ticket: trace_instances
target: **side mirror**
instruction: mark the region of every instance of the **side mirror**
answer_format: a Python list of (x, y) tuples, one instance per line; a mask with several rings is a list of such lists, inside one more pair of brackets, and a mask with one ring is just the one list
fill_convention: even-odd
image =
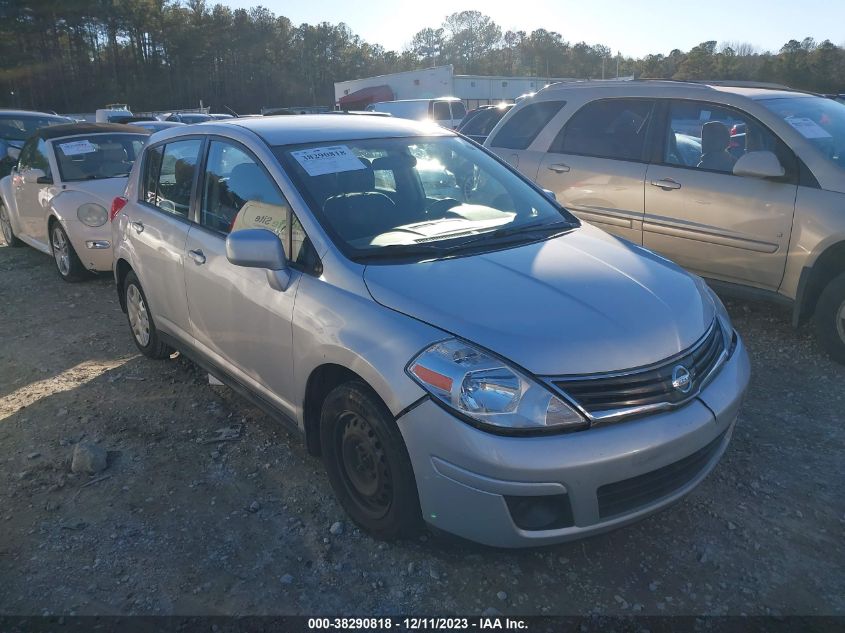
[(228, 261), (234, 265), (244, 267), (266, 269), (268, 284), (277, 291), (285, 291), (290, 283), (291, 276), (282, 244), (278, 236), (274, 233), (266, 229), (242, 229), (229, 234), (226, 241), (226, 253)]
[(785, 170), (775, 154), (769, 151), (753, 151), (745, 154), (738, 159), (733, 168), (733, 174), (739, 176), (745, 176), (759, 178), (778, 178), (785, 175)]
[(39, 183), (42, 179), (46, 178), (46, 174), (43, 169), (31, 168), (23, 172), (23, 178), (24, 182), (30, 184), (34, 184)]
[(554, 201), (556, 201), (556, 195), (553, 191), (546, 189), (542, 189), (543, 193), (549, 198)]

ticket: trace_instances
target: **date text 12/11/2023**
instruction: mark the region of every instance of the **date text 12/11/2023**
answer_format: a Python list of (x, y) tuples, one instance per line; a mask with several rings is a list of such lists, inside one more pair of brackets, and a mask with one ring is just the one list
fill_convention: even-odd
[(417, 617), (395, 618), (390, 617), (324, 618), (308, 618), (308, 630), (389, 630), (408, 631), (425, 630), (438, 631), (461, 630), (514, 630), (527, 631), (529, 627), (527, 622), (523, 619), (495, 616), (487, 617), (457, 617), (453, 618), (435, 617)]

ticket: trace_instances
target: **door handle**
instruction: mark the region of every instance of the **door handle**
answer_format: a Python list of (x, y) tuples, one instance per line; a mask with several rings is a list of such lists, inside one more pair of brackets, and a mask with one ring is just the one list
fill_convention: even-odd
[(653, 180), (649, 182), (653, 186), (658, 187), (664, 190), (676, 190), (681, 188), (681, 184), (669, 178), (666, 178), (656, 181)]
[(140, 234), (144, 231), (144, 225), (142, 222), (138, 221), (131, 221), (130, 224), (135, 231)]
[(189, 254), (193, 260), (197, 265), (201, 265), (206, 263), (206, 258), (202, 250), (197, 249), (195, 250), (190, 250)]
[(571, 168), (567, 165), (562, 163), (553, 164), (548, 166), (547, 169), (556, 173), (564, 173), (569, 172)]

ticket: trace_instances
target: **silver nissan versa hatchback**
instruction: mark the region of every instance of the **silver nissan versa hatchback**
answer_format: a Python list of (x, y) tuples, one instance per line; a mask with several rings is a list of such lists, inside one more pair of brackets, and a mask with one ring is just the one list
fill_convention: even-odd
[(702, 280), (644, 249), (580, 222), (545, 193), (481, 147), (432, 124), (387, 118), (309, 115), (206, 123), (153, 134), (134, 168), (125, 194), (111, 208), (116, 286), (137, 347), (149, 358), (166, 358), (174, 347), (302, 435), (309, 451), (322, 457), (335, 493), (351, 518), (378, 538), (411, 533), (421, 519), (442, 530), (495, 546), (532, 546), (582, 537), (627, 524), (670, 504), (692, 490), (712, 470), (728, 444), (749, 378), (749, 357), (722, 304)]

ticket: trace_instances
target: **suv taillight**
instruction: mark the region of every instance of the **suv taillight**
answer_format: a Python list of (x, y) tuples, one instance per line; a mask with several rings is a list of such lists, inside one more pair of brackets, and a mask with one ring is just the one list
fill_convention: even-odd
[(114, 199), (111, 205), (109, 216), (110, 221), (113, 221), (114, 219), (124, 207), (127, 204), (128, 200), (127, 198), (121, 196), (114, 198)]

